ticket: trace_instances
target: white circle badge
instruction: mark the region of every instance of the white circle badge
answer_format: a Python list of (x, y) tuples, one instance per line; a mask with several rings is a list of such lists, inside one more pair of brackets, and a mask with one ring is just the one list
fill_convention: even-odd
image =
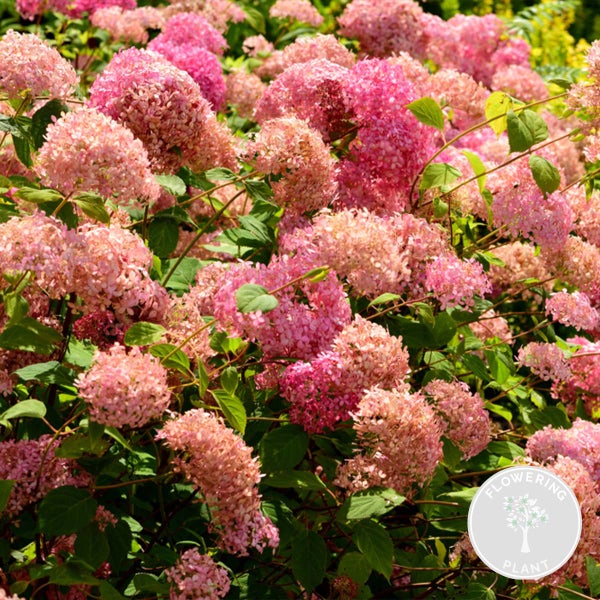
[(540, 467), (518, 466), (505, 469), (488, 478), (473, 497), (468, 514), (468, 532), (473, 548), (481, 560), (492, 570), (504, 576), (517, 580), (538, 579), (554, 572), (564, 565), (573, 554), (580, 539), (582, 523), (580, 506), (574, 493), (563, 480), (547, 469)]

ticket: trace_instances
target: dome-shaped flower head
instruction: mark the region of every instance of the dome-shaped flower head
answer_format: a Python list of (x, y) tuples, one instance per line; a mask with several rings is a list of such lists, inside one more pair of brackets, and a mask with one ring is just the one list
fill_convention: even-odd
[(250, 73), (243, 69), (239, 69), (229, 73), (226, 78), (226, 101), (236, 108), (240, 117), (251, 119), (254, 113), (255, 107), (267, 88), (267, 85), (254, 73)]
[(144, 6), (130, 10), (124, 10), (117, 6), (97, 9), (90, 16), (90, 22), (95, 26), (107, 30), (114, 40), (143, 44), (147, 43), (149, 37), (147, 29), (160, 29), (164, 24), (165, 20), (163, 14), (157, 8), (149, 6)]
[(54, 98), (66, 98), (70, 96), (77, 81), (77, 76), (73, 67), (53, 48), (35, 34), (23, 34), (10, 30), (0, 40), (0, 90), (7, 94), (9, 98), (16, 98), (26, 93), (33, 97), (48, 94)]
[(277, 18), (294, 20), (311, 25), (318, 28), (323, 22), (323, 17), (313, 5), (307, 0), (276, 0), (269, 10), (269, 16)]
[(197, 84), (189, 74), (179, 69), (158, 53), (130, 48), (115, 55), (103, 72), (95, 81), (90, 90), (90, 105), (128, 127), (144, 144), (149, 154), (151, 165), (155, 170), (171, 172), (185, 165), (195, 170), (204, 170), (218, 165), (236, 169), (236, 162), (232, 144), (232, 137), (225, 125), (219, 123)]
[(344, 108), (343, 95), (343, 84), (348, 72), (346, 68), (324, 59), (317, 59), (291, 65), (268, 87), (256, 105), (255, 120), (261, 124), (270, 119), (292, 116), (307, 121), (310, 126), (318, 131), (325, 141), (338, 136), (351, 128), (350, 120), (352, 113)]
[(76, 381), (79, 394), (88, 404), (91, 418), (95, 422), (109, 426), (139, 428), (153, 420), (161, 417), (169, 405), (170, 397), (167, 381), (167, 371), (154, 356), (142, 353), (138, 347), (128, 349), (118, 343), (105, 351), (97, 351), (89, 370), (81, 374)]
[(48, 127), (44, 143), (39, 152), (36, 163), (36, 170), (43, 184), (57, 189), (66, 194), (81, 191), (94, 191), (107, 198), (114, 198), (119, 205), (128, 205), (140, 199), (153, 200), (157, 199), (161, 191), (150, 170), (148, 155), (141, 141), (135, 138), (131, 131), (95, 109), (85, 107), (69, 113)]
[(427, 39), (421, 21), (422, 10), (418, 3), (412, 0), (354, 0), (345, 7), (344, 12), (338, 20), (340, 27), (339, 33), (344, 36), (359, 39), (361, 51), (372, 56), (386, 56), (399, 52), (404, 51), (420, 59), (424, 54)]
[(177, 44), (164, 40), (159, 40), (160, 36), (149, 43), (148, 48), (162, 55), (174, 65), (189, 74), (199, 86), (203, 95), (209, 102), (212, 109), (216, 111), (222, 108), (225, 99), (226, 87), (221, 65), (216, 55), (203, 47), (190, 44)]
[(189, 12), (181, 12), (169, 18), (166, 22), (161, 33), (149, 44), (149, 49), (154, 49), (153, 46), (168, 43), (175, 45), (184, 45), (189, 44), (203, 48), (216, 55), (222, 55), (224, 50), (228, 45), (225, 39), (218, 30), (214, 28), (202, 14)]
[(318, 133), (300, 119), (292, 117), (274, 119), (264, 123), (254, 142), (249, 143), (246, 152), (249, 162), (253, 163), (256, 169), (266, 174), (280, 176), (279, 180), (272, 183), (275, 201), (281, 205), (296, 213), (302, 213), (324, 207), (332, 200), (336, 189), (334, 177), (335, 164), (327, 147)]
[(252, 448), (246, 445), (242, 438), (226, 427), (222, 420), (213, 414), (201, 409), (192, 409), (165, 424), (156, 437), (163, 441), (177, 454), (174, 460), (174, 468), (198, 488), (209, 508), (212, 519), (211, 528), (217, 535), (219, 546), (228, 552), (247, 555), (249, 546), (262, 552), (265, 547), (276, 547), (278, 543), (278, 532), (269, 518), (261, 513), (261, 497), (258, 490), (261, 475), (257, 459), (252, 457)]

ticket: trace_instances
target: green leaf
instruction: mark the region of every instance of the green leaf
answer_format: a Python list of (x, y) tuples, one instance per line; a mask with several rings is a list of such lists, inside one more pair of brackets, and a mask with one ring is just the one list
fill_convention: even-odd
[(154, 218), (148, 227), (148, 243), (151, 250), (158, 256), (162, 258), (166, 258), (176, 249), (179, 238), (179, 225), (176, 220), (169, 218)]
[(123, 520), (119, 520), (115, 527), (107, 527), (105, 531), (110, 550), (109, 558), (108, 560), (112, 568), (113, 572), (117, 571), (120, 564), (127, 560), (127, 556), (131, 549), (132, 539), (131, 527)]
[(28, 400), (24, 400), (10, 407), (0, 415), (0, 424), (5, 425), (12, 419), (28, 417), (35, 418), (43, 418), (46, 414), (46, 406), (38, 400), (30, 399)]
[(91, 567), (84, 562), (72, 558), (67, 561), (54, 567), (49, 573), (49, 582), (57, 585), (72, 586), (81, 584), (94, 585), (101, 581), (94, 576)]
[(222, 387), (226, 392), (230, 394), (234, 394), (239, 384), (240, 378), (238, 371), (235, 367), (228, 367), (221, 372), (220, 381)]
[(382, 574), (389, 580), (392, 571), (393, 555), (393, 544), (390, 536), (383, 526), (370, 520), (365, 520), (357, 523), (354, 529), (353, 536), (353, 540), (357, 547), (362, 552), (373, 569)]
[(217, 402), (223, 412), (228, 423), (243, 435), (245, 432), (247, 421), (246, 411), (243, 404), (240, 399), (235, 396), (230, 394), (224, 390), (209, 390)]
[(306, 273), (303, 277), (312, 283), (316, 283), (325, 280), (330, 271), (331, 270), (329, 266), (318, 267), (313, 269)]
[(173, 368), (181, 372), (186, 373), (190, 370), (190, 361), (187, 355), (181, 350), (174, 345), (170, 344), (158, 344), (149, 348), (149, 353), (156, 357), (161, 359), (161, 362), (165, 368)]
[(13, 480), (0, 480), (0, 516), (6, 508), (12, 490), (16, 482)]
[(442, 110), (438, 103), (433, 98), (425, 97), (411, 103), (406, 106), (420, 122), (433, 127), (441, 131), (444, 131), (444, 115)]
[(94, 516), (97, 508), (97, 502), (92, 498), (87, 490), (76, 488), (72, 486), (63, 486), (50, 491), (41, 502), (38, 515), (40, 531), (50, 536), (63, 535), (79, 532), (85, 528)]
[(218, 167), (205, 171), (204, 176), (210, 181), (216, 182), (229, 181), (233, 181), (237, 179), (238, 175), (229, 169), (220, 167)]
[(464, 600), (495, 600), (496, 596), (494, 592), (490, 587), (480, 583), (476, 582), (470, 582), (463, 596)]
[(341, 558), (338, 568), (338, 574), (349, 576), (354, 581), (360, 584), (365, 584), (372, 572), (371, 565), (364, 555), (358, 552), (348, 552)]
[[(199, 259), (191, 257), (184, 257), (178, 266), (166, 285), (167, 289), (185, 292), (189, 291), (191, 285), (195, 284), (195, 278), (198, 271), (201, 267), (202, 263)], [(169, 272), (176, 259), (168, 259), (162, 261), (162, 269), (163, 273)]]
[(483, 381), (488, 382), (490, 381), (490, 377), (486, 366), (483, 360), (479, 356), (472, 354), (464, 354), (461, 358), (464, 365), (477, 377)]
[(71, 199), (82, 211), (86, 215), (104, 224), (110, 224), (110, 215), (106, 209), (103, 197), (97, 194), (89, 192), (84, 192), (78, 194)]
[(493, 441), (488, 444), (486, 449), (489, 453), (511, 459), (521, 458), (525, 456), (525, 451), (521, 447), (510, 441)]
[(341, 508), (338, 514), (338, 519), (347, 520), (359, 520), (383, 515), (404, 502), (405, 497), (397, 494), (393, 502), (390, 501), (389, 490), (374, 488), (367, 490), (358, 492), (347, 498)]
[(589, 586), (592, 597), (600, 597), (600, 565), (592, 556), (586, 556), (586, 570), (588, 578)]
[(155, 179), (160, 186), (166, 191), (173, 196), (180, 197), (185, 195), (187, 191), (187, 187), (185, 182), (179, 177), (175, 175), (155, 175)]
[(455, 322), (447, 312), (440, 312), (435, 318), (433, 329), (433, 335), (436, 341), (437, 347), (442, 347), (452, 340), (457, 331), (457, 327)]
[(308, 435), (303, 428), (297, 425), (290, 424), (286, 424), (271, 431), (262, 438), (260, 449), (260, 458), (263, 472), (267, 473), (275, 471), (281, 471), (290, 470), (300, 463), (308, 448), (309, 439)]
[[(280, 207), (270, 202), (270, 200), (273, 196), (273, 192), (271, 188), (265, 181), (244, 180), (244, 186), (247, 193), (252, 200), (256, 202), (263, 203), (262, 209), (266, 210), (268, 207), (271, 214), (278, 212)], [(251, 214), (254, 214), (254, 206)]]
[(13, 144), (15, 152), (18, 158), (22, 164), (29, 168), (33, 166), (33, 162), (31, 156), (31, 146), (29, 140), (14, 133), (12, 136), (13, 140)]
[(496, 91), (491, 94), (486, 101), (485, 110), (485, 116), (487, 120), (493, 120), (488, 124), (498, 136), (507, 129), (507, 122), (506, 115), (508, 110), (512, 108), (513, 103), (509, 96), (504, 92)]
[(7, 327), (0, 335), (0, 347), (13, 350), (20, 350), (34, 352), (41, 354), (49, 354), (53, 352), (56, 344), (62, 340), (62, 336), (54, 329), (44, 325), (32, 318), (27, 317), (20, 320), (18, 324)]
[(535, 144), (544, 140), (548, 137), (548, 129), (546, 123), (538, 114), (533, 111), (526, 109), (517, 114), (510, 109), (507, 113), (507, 129), (510, 151), (513, 152), (522, 152), (528, 149)]
[(74, 549), (77, 557), (89, 564), (92, 568), (97, 569), (108, 558), (110, 549), (105, 533), (100, 531), (97, 523), (92, 522), (77, 533)]
[(25, 298), (19, 293), (15, 291), (16, 292), (9, 293), (4, 296), (4, 310), (9, 318), (8, 325), (12, 325), (16, 324), (24, 318), (29, 313), (29, 304)]
[(124, 344), (131, 346), (145, 346), (157, 342), (162, 338), (166, 331), (166, 329), (162, 326), (157, 324), (146, 322), (136, 322), (126, 332), (124, 336)]
[(421, 190), (426, 190), (431, 188), (449, 184), (456, 180), (461, 174), (460, 170), (447, 163), (433, 163), (428, 165), (424, 171), (419, 188)]
[(293, 488), (300, 491), (305, 490), (324, 490), (326, 487), (322, 480), (314, 473), (307, 471), (281, 471), (283, 472), (271, 473), (262, 482), (271, 487), (280, 488)]
[(37, 150), (44, 144), (46, 132), (49, 125), (56, 119), (60, 118), (62, 114), (69, 111), (67, 106), (57, 99), (52, 99), (47, 102), (32, 115), (31, 126), (31, 133), (34, 149)]
[(142, 592), (150, 592), (160, 594), (168, 594), (170, 586), (165, 582), (160, 582), (156, 576), (148, 573), (137, 573), (133, 579), (133, 583), (137, 591)]
[(467, 158), (472, 168), (475, 175), (479, 177), (476, 180), (481, 193), (485, 188), (486, 174), (486, 169), (485, 165), (479, 156), (473, 152), (466, 150), (462, 150), (463, 155)]
[(278, 300), (273, 296), (269, 294), (267, 289), (262, 286), (254, 284), (244, 284), (236, 291), (236, 300), (237, 308), (240, 312), (245, 313), (257, 311), (268, 312), (276, 308), (279, 304)]
[(546, 159), (536, 155), (531, 155), (529, 158), (529, 165), (534, 179), (541, 190), (546, 193), (551, 193), (558, 189), (560, 182), (560, 174), (558, 170), (551, 162)]
[(508, 364), (506, 359), (502, 353), (494, 350), (483, 350), (488, 363), (491, 375), (496, 382), (501, 385), (506, 382), (511, 373), (512, 365)]
[(244, 12), (246, 15), (246, 20), (250, 26), (258, 32), (264, 35), (266, 34), (266, 24), (265, 19), (262, 13), (256, 9), (252, 7), (248, 6), (244, 6)]
[(380, 295), (370, 302), (368, 306), (370, 307), (397, 301), (397, 300), (402, 299), (400, 295), (387, 292)]
[(36, 380), (48, 384), (53, 384), (70, 386), (73, 385), (75, 374), (70, 370), (66, 368), (57, 361), (51, 361), (47, 362), (34, 364), (18, 369), (15, 373), (24, 381)]
[(317, 587), (325, 577), (328, 553), (324, 540), (316, 533), (312, 531), (306, 531), (295, 537), (292, 543), (292, 553), (291, 564), (293, 573), (296, 578), (309, 594)]
[(60, 201), (64, 199), (63, 195), (58, 191), (51, 189), (40, 189), (24, 187), (15, 192), (16, 196), (26, 201), (38, 204), (46, 202), (53, 202)]
[(98, 586), (99, 587), (100, 597), (103, 600), (126, 600), (125, 596), (124, 596), (115, 588), (111, 584), (106, 581), (101, 581)]

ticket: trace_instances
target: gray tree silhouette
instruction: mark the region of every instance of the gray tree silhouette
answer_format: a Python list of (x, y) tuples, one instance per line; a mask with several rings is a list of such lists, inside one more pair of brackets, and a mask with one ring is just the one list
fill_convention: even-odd
[(522, 539), (521, 552), (526, 553), (530, 552), (528, 537), (528, 533), (530, 529), (537, 527), (548, 522), (549, 518), (545, 510), (537, 506), (537, 499), (530, 499), (528, 494), (517, 498), (513, 497), (505, 497), (504, 508), (508, 513), (507, 522), (509, 528), (522, 531)]

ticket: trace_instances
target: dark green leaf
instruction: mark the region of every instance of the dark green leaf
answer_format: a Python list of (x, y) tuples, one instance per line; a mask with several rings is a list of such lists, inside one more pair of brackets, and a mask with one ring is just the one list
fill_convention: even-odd
[(106, 581), (101, 581), (98, 586), (102, 600), (127, 600), (116, 588)]
[(44, 144), (46, 132), (49, 125), (56, 119), (60, 118), (61, 115), (69, 110), (67, 106), (57, 99), (52, 99), (47, 102), (32, 115), (31, 128), (31, 133), (34, 149), (37, 150)]
[(97, 194), (88, 192), (84, 192), (78, 194), (72, 198), (73, 202), (81, 209), (84, 214), (104, 224), (110, 224), (110, 215), (106, 209), (103, 197)]
[(23, 187), (16, 192), (16, 196), (26, 201), (38, 204), (48, 202), (60, 201), (64, 199), (63, 195), (58, 191), (51, 189), (40, 189), (25, 187)]
[[(194, 284), (196, 275), (202, 264), (199, 259), (191, 257), (185, 257), (178, 265), (175, 271), (170, 278), (166, 286), (167, 289), (185, 292), (189, 291), (190, 286)], [(163, 273), (168, 273), (175, 262), (175, 259), (162, 260)]]
[(12, 490), (16, 482), (13, 480), (0, 480), (0, 516), (6, 508)]
[(546, 193), (553, 193), (560, 185), (560, 174), (557, 168), (550, 162), (546, 159), (536, 155), (531, 155), (529, 158), (529, 163), (532, 174), (539, 188)]
[(12, 135), (15, 152), (18, 158), (22, 164), (29, 168), (33, 166), (33, 162), (31, 156), (31, 148), (29, 140), (16, 134)]
[(131, 529), (125, 521), (119, 520), (115, 527), (107, 527), (105, 531), (110, 550), (109, 558), (108, 560), (112, 568), (113, 572), (117, 571), (120, 564), (127, 559), (127, 556), (131, 549), (132, 541), (132, 536)]
[(176, 249), (179, 237), (179, 225), (176, 220), (169, 218), (154, 218), (148, 227), (148, 243), (151, 250), (158, 256), (162, 258), (166, 258)]
[(211, 392), (224, 414), (227, 421), (231, 426), (243, 435), (245, 432), (247, 421), (246, 411), (243, 404), (240, 399), (224, 390), (211, 390)]
[(268, 312), (277, 307), (279, 303), (275, 297), (269, 294), (267, 290), (262, 286), (254, 284), (244, 284), (236, 291), (236, 300), (237, 308), (240, 312), (245, 313), (257, 311)]
[(487, 382), (491, 380), (487, 369), (485, 364), (482, 359), (478, 356), (473, 354), (464, 354), (461, 358), (464, 365), (477, 377), (482, 380)]
[(179, 177), (175, 175), (155, 175), (155, 178), (159, 185), (166, 191), (174, 196), (179, 197), (184, 196), (187, 191), (187, 187), (185, 182)]
[(411, 103), (406, 106), (420, 122), (433, 127), (441, 131), (444, 131), (444, 115), (440, 106), (433, 98), (425, 97)]
[(98, 584), (100, 580), (93, 576), (92, 568), (82, 561), (72, 559), (54, 567), (49, 573), (49, 582), (57, 585), (72, 586), (82, 584), (93, 585)]
[(427, 166), (423, 174), (419, 188), (421, 190), (426, 190), (434, 187), (438, 187), (452, 183), (454, 181), (461, 176), (461, 172), (456, 168), (449, 164), (445, 163), (432, 163)]
[(145, 346), (157, 342), (162, 338), (166, 331), (164, 327), (160, 325), (148, 322), (137, 322), (127, 329), (124, 338), (124, 344), (131, 346)]
[(339, 512), (338, 517), (343, 520), (359, 520), (383, 515), (404, 502), (406, 498), (396, 493), (394, 501), (390, 501), (390, 497), (389, 490), (374, 488), (356, 493), (346, 499)]
[(187, 355), (181, 350), (174, 345), (170, 344), (159, 344), (149, 348), (149, 353), (156, 357), (161, 359), (163, 366), (167, 368), (173, 368), (185, 373), (189, 372), (190, 366), (190, 361)]
[(14, 133), (18, 134), (22, 133), (22, 129), (18, 125), (14, 118), (3, 114), (0, 117), (0, 131), (13, 134)]
[(435, 318), (433, 329), (433, 335), (436, 341), (437, 347), (445, 346), (453, 338), (457, 331), (457, 327), (455, 322), (447, 312), (440, 312)]
[(261, 440), (260, 456), (263, 472), (267, 473), (275, 471), (283, 471), (293, 469), (303, 458), (308, 448), (309, 439), (307, 434), (302, 427), (292, 424), (286, 424), (271, 431)]
[(230, 394), (234, 394), (238, 386), (240, 378), (238, 371), (235, 367), (228, 367), (221, 372), (220, 381), (222, 387), (226, 392)]
[(12, 325), (16, 324), (24, 318), (28, 314), (29, 308), (29, 303), (20, 293), (14, 292), (4, 295), (4, 310), (9, 318), (8, 325)]
[(586, 556), (586, 569), (590, 590), (592, 597), (600, 597), (600, 565), (592, 556)]
[(522, 152), (529, 149), (531, 146), (544, 140), (548, 137), (548, 129), (544, 120), (536, 112), (526, 109), (517, 114), (510, 109), (507, 113), (507, 129), (510, 151), (513, 152)]
[(144, 592), (150, 592), (160, 594), (168, 594), (170, 585), (167, 583), (160, 582), (156, 576), (154, 575), (143, 573), (137, 573), (133, 579), (133, 583), (137, 591)]
[(369, 562), (363, 554), (358, 552), (349, 552), (344, 555), (340, 561), (338, 569), (338, 574), (349, 576), (354, 581), (360, 584), (366, 583), (372, 571), (372, 568)]
[(316, 533), (312, 531), (306, 531), (295, 537), (292, 543), (292, 555), (291, 564), (293, 573), (296, 578), (308, 593), (312, 592), (321, 582), (325, 576), (328, 553), (325, 543), (321, 537)]
[(70, 486), (63, 486), (50, 491), (41, 502), (38, 515), (40, 531), (50, 536), (65, 535), (81, 531), (92, 520), (97, 508), (97, 503), (90, 495), (88, 491)]
[(365, 556), (372, 568), (389, 579), (392, 571), (393, 553), (393, 544), (388, 532), (381, 525), (370, 520), (365, 520), (357, 523), (354, 529), (353, 536), (353, 540), (359, 549)]
[(33, 364), (15, 371), (19, 378), (26, 381), (36, 380), (48, 384), (55, 384), (68, 386), (72, 385), (75, 377), (74, 373), (56, 361), (49, 361), (49, 362)]
[(27, 317), (20, 320), (18, 324), (7, 327), (0, 335), (0, 347), (13, 350), (20, 350), (34, 352), (41, 354), (49, 354), (54, 351), (56, 343), (61, 342), (62, 336), (54, 329), (44, 325), (32, 318)]
[(470, 582), (467, 588), (464, 596), (464, 600), (495, 600), (496, 596), (494, 592), (490, 587), (480, 583), (476, 582)]
[(205, 171), (204, 175), (209, 181), (218, 182), (229, 181), (233, 181), (237, 179), (238, 175), (232, 171), (226, 168), (218, 167)]
[[(262, 202), (267, 205), (272, 213), (279, 211), (280, 207), (268, 201), (273, 197), (273, 192), (271, 188), (265, 181), (244, 180), (244, 186), (249, 197), (254, 201)], [(253, 206), (252, 214), (254, 214), (254, 208)]]
[(24, 400), (10, 407), (0, 415), (0, 424), (4, 424), (13, 419), (29, 417), (32, 418), (43, 418), (46, 414), (46, 406), (38, 400), (28, 399), (29, 400)]
[(99, 530), (97, 523), (92, 522), (78, 532), (75, 542), (75, 552), (77, 557), (89, 564), (92, 568), (96, 569), (109, 557), (109, 545), (105, 533)]
[(283, 472), (272, 473), (266, 477), (263, 481), (266, 485), (277, 488), (293, 488), (299, 490), (323, 490), (326, 486), (316, 474), (308, 471), (281, 471)]

